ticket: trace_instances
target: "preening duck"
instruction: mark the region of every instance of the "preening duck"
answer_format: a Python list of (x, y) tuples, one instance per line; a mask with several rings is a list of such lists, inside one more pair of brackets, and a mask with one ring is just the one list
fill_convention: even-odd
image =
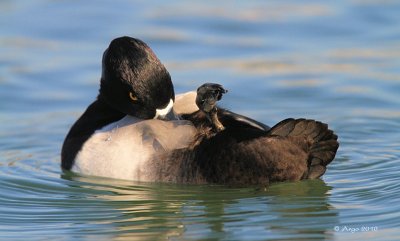
[(271, 128), (267, 125), (219, 107), (217, 103), (227, 91), (221, 85), (209, 83), (201, 86), (196, 91), (175, 96), (173, 85), (169, 73), (149, 47), (143, 41), (129, 37), (122, 37), (113, 40), (103, 54), (100, 88), (97, 98), (86, 110), (71, 128), (65, 139), (61, 154), (61, 165), (63, 169), (89, 175), (150, 182), (199, 183), (209, 183), (237, 185), (267, 184), (272, 182), (319, 178), (325, 173), (327, 165), (334, 159), (339, 145), (335, 134), (322, 122), (304, 119), (285, 119)]

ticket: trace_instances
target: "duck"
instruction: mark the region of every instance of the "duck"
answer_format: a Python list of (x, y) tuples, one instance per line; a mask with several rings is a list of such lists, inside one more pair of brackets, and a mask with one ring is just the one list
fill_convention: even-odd
[(113, 39), (103, 54), (99, 94), (72, 126), (65, 138), (61, 151), (61, 169), (85, 175), (145, 182), (158, 182), (200, 184), (245, 185), (267, 185), (274, 182), (295, 181), (320, 178), (334, 159), (339, 146), (338, 137), (325, 123), (310, 119), (301, 119), (288, 118), (271, 127), (260, 122), (220, 107), (218, 103), (228, 91), (222, 85), (214, 83), (203, 83), (197, 90), (175, 95), (174, 88), (170, 74), (149, 46), (141, 40), (126, 36)]

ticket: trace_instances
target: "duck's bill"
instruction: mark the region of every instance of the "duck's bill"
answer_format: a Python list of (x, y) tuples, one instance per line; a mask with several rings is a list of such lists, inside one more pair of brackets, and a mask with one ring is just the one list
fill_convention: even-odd
[(176, 114), (173, 110), (173, 109), (165, 115), (160, 115), (156, 117), (156, 119), (168, 121), (169, 120), (177, 120), (181, 119), (178, 117), (180, 116)]
[(173, 105), (174, 103), (172, 99), (171, 99), (169, 103), (165, 108), (161, 109), (156, 109), (156, 114), (155, 119), (166, 120), (175, 120), (179, 119), (178, 114), (177, 116), (173, 109)]

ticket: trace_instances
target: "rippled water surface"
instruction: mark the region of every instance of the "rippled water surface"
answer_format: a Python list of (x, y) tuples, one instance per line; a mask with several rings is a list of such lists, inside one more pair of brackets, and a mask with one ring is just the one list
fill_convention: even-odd
[[(288, 240), (400, 240), (400, 2), (387, 0), (313, 1), (133, 1), (33, 1), (3, 0), (0, 4), (0, 240)], [(274, 184), (267, 188), (231, 188), (209, 185), (205, 186), (137, 183), (63, 174), (60, 168), (60, 148), (66, 132), (97, 94), (102, 53), (112, 38), (127, 34), (147, 41), (170, 72), (177, 92), (192, 90), (204, 82), (220, 82), (230, 91), (221, 104), (228, 108), (271, 125), (287, 117), (313, 118), (329, 123), (339, 136), (341, 145), (337, 155), (322, 180)]]

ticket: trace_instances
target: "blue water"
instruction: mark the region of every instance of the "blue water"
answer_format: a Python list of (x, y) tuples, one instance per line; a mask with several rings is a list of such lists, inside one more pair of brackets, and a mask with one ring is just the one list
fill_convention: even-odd
[[(395, 0), (281, 1), (94, 1), (2, 0), (0, 4), (0, 240), (297, 240), (400, 240), (400, 2)], [(148, 43), (171, 73), (177, 93), (192, 90), (205, 82), (219, 82), (230, 91), (221, 102), (223, 106), (271, 125), (287, 117), (313, 118), (329, 123), (339, 136), (341, 145), (336, 157), (321, 180), (274, 184), (266, 189), (246, 188), (232, 188), (210, 185), (184, 185), (139, 183), (91, 177), (64, 175), (60, 169), (60, 150), (64, 137), (72, 124), (97, 95), (102, 53), (112, 39), (124, 35), (136, 37)]]

